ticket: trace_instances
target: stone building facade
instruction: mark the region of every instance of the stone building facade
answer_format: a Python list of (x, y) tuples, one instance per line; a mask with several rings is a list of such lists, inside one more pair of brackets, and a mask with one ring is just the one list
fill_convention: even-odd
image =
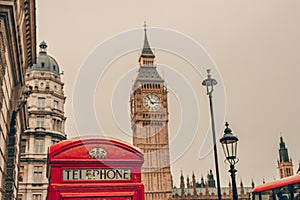
[(25, 72), (26, 68), (34, 63), (36, 58), (36, 39), (35, 0), (0, 0), (0, 200), (15, 200), (17, 196), (19, 165), (19, 154), (20, 150), (21, 134), (26, 128), (28, 124), (27, 121), (26, 99), (30, 91), (25, 85)]
[(47, 193), (48, 179), (46, 178), (47, 166), (47, 159), (48, 147), (62, 140), (66, 139), (65, 128), (65, 122), (66, 118), (64, 112), (64, 105), (65, 101), (64, 90), (64, 84), (61, 80), (61, 75), (58, 63), (54, 58), (47, 54), (47, 44), (43, 42), (39, 45), (40, 49), (37, 59), (37, 63), (27, 69), (26, 74), (26, 84), (32, 89), (32, 93), (29, 96), (27, 101), (28, 109), (28, 117), (29, 123), (27, 129), (22, 133), (21, 144), (20, 170), (19, 179), (19, 200), (42, 200), (46, 199)]
[[(207, 199), (214, 200), (218, 200), (217, 189), (215, 186), (215, 181), (213, 177), (212, 171), (210, 169), (210, 173), (208, 173), (206, 181), (202, 176), (200, 182), (196, 181), (196, 178), (193, 172), (192, 177), (192, 179), (189, 179), (187, 176), (186, 181), (182, 173), (181, 175), (180, 180), (180, 186), (179, 188), (173, 187), (172, 194), (172, 200), (209, 200)], [(253, 188), (254, 188), (254, 184), (252, 181), (252, 187), (244, 187), (243, 183), (241, 180), (240, 185), (237, 189), (238, 193), (238, 199), (241, 200), (249, 200), (250, 198), (250, 194)], [(232, 200), (232, 191), (231, 182), (230, 184), (229, 182), (228, 187), (221, 187), (222, 199), (225, 200)]]
[(144, 154), (144, 163), (142, 167), (142, 181), (145, 186), (145, 200), (168, 200), (172, 194), (172, 180), (170, 166), (169, 145), (168, 122), (168, 106), (167, 95), (168, 91), (165, 86), (164, 81), (160, 76), (156, 69), (155, 56), (150, 47), (147, 37), (147, 31), (145, 26), (145, 32), (144, 45), (139, 60), (139, 70), (136, 79), (132, 88), (132, 92), (130, 98), (131, 125), (133, 133), (133, 145), (141, 149)]

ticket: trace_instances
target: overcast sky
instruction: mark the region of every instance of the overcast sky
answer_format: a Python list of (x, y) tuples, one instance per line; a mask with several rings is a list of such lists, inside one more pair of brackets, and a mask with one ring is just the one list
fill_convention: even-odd
[[(87, 134), (78, 131), (77, 115), (85, 117), (80, 110), (91, 106), (80, 100), (73, 101), (82, 83), (80, 74), (93, 53), (100, 59), (87, 73), (96, 76), (97, 82), (91, 87), (83, 83), (83, 87), (94, 95), (93, 106), (103, 134), (131, 143), (129, 111), (129, 97), (131, 86), (137, 71), (139, 50), (135, 47), (143, 44), (143, 25), (146, 20), (149, 28), (148, 35), (150, 45), (156, 48), (156, 52), (159, 73), (163, 76), (169, 88), (170, 133), (172, 172), (175, 185), (179, 186), (180, 171), (189, 176), (194, 171), (197, 177), (206, 176), (209, 169), (214, 169), (213, 152), (208, 150), (206, 136), (210, 129), (209, 106), (205, 88), (200, 84), (205, 76), (204, 69), (213, 68), (212, 73), (219, 83), (215, 89), (214, 100), (218, 138), (224, 129), (225, 120), (229, 122), (232, 130), (239, 138), (238, 156), (240, 160), (236, 166), (238, 183), (242, 179), (245, 186), (250, 186), (252, 178), (258, 185), (264, 178), (267, 182), (278, 178), (277, 162), (280, 135), (283, 136), (297, 171), (300, 159), (299, 142), (300, 137), (299, 133), (300, 93), (299, 89), (300, 59), (300, 0), (287, 1), (271, 0), (261, 1), (239, 0), (229, 1), (193, 0), (182, 1), (166, 0), (162, 1), (154, 0), (103, 1), (95, 0), (82, 1), (60, 0), (37, 1), (37, 42), (44, 40), (49, 44), (48, 53), (56, 58), (64, 74), (61, 79), (65, 82), (65, 94), (67, 98), (65, 109), (67, 117), (66, 131), (69, 138)], [(221, 185), (227, 185), (229, 179), (228, 166), (223, 163), (224, 157), (218, 142)], [(101, 76), (93, 71), (103, 67), (99, 64), (107, 58), (107, 54), (114, 54), (115, 58), (106, 67)], [(120, 49), (124, 47), (127, 53), (118, 53), (117, 48), (109, 45), (120, 40)], [(182, 36), (192, 45), (186, 48), (180, 39), (176, 40), (176, 36)], [(181, 145), (175, 142), (186, 135), (189, 141)], [(176, 45), (185, 50), (181, 53), (174, 53), (173, 49)], [(127, 40), (121, 37), (127, 33), (132, 33)], [(201, 59), (199, 63), (191, 61), (192, 58)], [(199, 55), (192, 44), (200, 48)], [(165, 48), (164, 44), (170, 44), (170, 49)], [(185, 106), (190, 103), (196, 107)], [(104, 46), (108, 51), (103, 51)], [(196, 131), (190, 127), (196, 127)], [(188, 124), (189, 128), (184, 127)]]

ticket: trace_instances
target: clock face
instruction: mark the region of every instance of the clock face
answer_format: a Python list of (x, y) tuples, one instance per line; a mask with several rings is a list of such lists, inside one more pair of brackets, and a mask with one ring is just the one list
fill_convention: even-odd
[(146, 109), (148, 109), (150, 111), (157, 111), (161, 106), (161, 102), (159, 97), (153, 94), (150, 94), (146, 96), (145, 95), (143, 103)]

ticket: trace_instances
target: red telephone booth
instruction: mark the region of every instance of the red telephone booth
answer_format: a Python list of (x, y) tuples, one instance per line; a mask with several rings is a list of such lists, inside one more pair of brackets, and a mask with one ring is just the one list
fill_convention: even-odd
[(144, 161), (143, 155), (137, 148), (114, 139), (94, 138), (77, 138), (63, 141), (54, 145), (49, 148), (48, 161), (48, 171), (47, 175), (49, 182), (47, 200), (131, 200), (144, 200), (144, 187), (141, 181), (141, 167)]

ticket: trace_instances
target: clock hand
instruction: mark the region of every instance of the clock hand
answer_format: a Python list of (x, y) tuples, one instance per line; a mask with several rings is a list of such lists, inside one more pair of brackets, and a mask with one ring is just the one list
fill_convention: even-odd
[(148, 95), (147, 97), (149, 100), (151, 104), (155, 104), (154, 103)]
[(151, 100), (149, 96), (146, 96), (150, 102), (151, 102)]

